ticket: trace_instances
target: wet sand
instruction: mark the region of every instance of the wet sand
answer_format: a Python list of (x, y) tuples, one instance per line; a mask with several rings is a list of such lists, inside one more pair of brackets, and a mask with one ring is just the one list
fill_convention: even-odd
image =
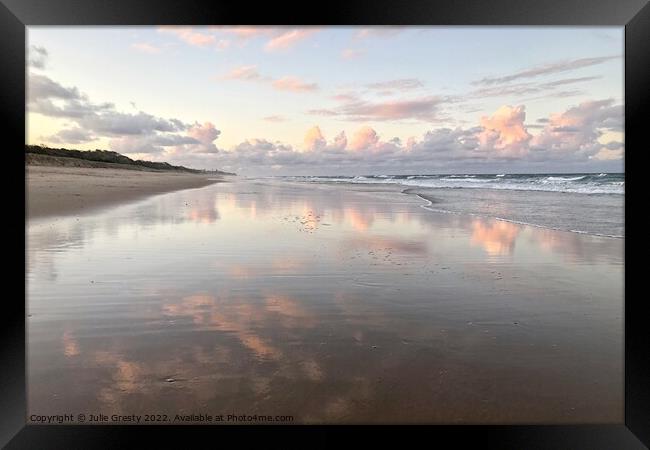
[(213, 175), (205, 175), (182, 173), (83, 167), (54, 167), (30, 165), (26, 167), (27, 201), (27, 218), (79, 213), (144, 197), (150, 195), (163, 193), (181, 189), (202, 187), (215, 182), (219, 178)]
[(536, 228), (475, 216), (435, 213), (424, 208), (424, 200), (391, 188), (337, 185), (312, 185), (243, 180), (161, 195), (79, 217), (31, 221), (27, 231), (28, 414), (166, 414), (171, 424), (175, 414), (292, 415), (294, 423), (461, 423), (466, 424), (623, 423), (623, 240)]

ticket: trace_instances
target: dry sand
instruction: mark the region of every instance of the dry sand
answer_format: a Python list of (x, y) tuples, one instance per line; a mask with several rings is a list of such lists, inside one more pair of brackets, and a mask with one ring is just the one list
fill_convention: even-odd
[(73, 214), (144, 197), (148, 195), (159, 194), (181, 189), (198, 188), (220, 181), (219, 176), (185, 173), (145, 171), (99, 168), (73, 167), (53, 167), (28, 165), (26, 169), (27, 204), (26, 213), (29, 219), (50, 216)]

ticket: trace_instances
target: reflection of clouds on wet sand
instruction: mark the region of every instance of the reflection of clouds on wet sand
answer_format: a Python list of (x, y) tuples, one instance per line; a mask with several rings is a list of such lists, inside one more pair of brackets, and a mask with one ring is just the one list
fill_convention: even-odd
[(368, 231), (374, 220), (374, 213), (367, 211), (362, 211), (358, 208), (348, 207), (343, 209), (343, 221), (347, 222), (356, 230), (360, 232), (364, 232)]
[(304, 327), (312, 327), (316, 322), (313, 315), (309, 313), (296, 301), (284, 295), (268, 295), (265, 301), (266, 305), (266, 309), (268, 312), (277, 314), (284, 323), (286, 327), (290, 327), (292, 328), (297, 326)]
[(67, 330), (63, 332), (62, 340), (65, 357), (74, 357), (79, 355), (80, 353), (79, 345), (77, 341), (73, 336), (71, 331)]
[(229, 279), (242, 281), (258, 279), (262, 277), (299, 274), (304, 271), (308, 262), (304, 257), (288, 256), (259, 255), (254, 263), (240, 262), (235, 262), (229, 263), (228, 261), (220, 260), (215, 261), (212, 265), (222, 274), (226, 275)]
[(609, 261), (623, 264), (623, 253), (619, 250), (624, 240), (613, 238), (605, 238), (597, 236), (590, 236), (567, 232), (558, 232), (554, 230), (536, 228), (530, 235), (529, 240), (530, 243), (537, 246), (545, 253), (561, 255), (571, 262), (587, 262), (592, 263), (600, 261)]
[(482, 246), (489, 255), (510, 255), (514, 252), (515, 243), (521, 229), (518, 225), (503, 221), (490, 221), (477, 219), (472, 222), (472, 235), (471, 240), (472, 244), (476, 244)]
[(387, 236), (375, 235), (377, 236), (363, 237), (356, 237), (345, 241), (345, 246), (350, 248), (379, 249), (388, 249), (407, 254), (416, 255), (423, 255), (427, 253), (428, 249), (428, 243), (426, 240), (414, 238), (408, 239), (395, 238)]
[[(217, 348), (210, 352), (204, 347), (196, 346), (189, 348), (170, 348), (162, 355), (142, 357), (120, 345), (113, 344), (94, 351), (85, 365), (107, 374), (100, 383), (100, 387), (95, 394), (103, 409), (113, 413), (129, 413), (146, 411), (151, 408), (142, 402), (142, 398), (158, 398), (158, 408), (164, 405), (172, 410), (181, 411), (185, 408), (194, 408), (204, 397), (212, 392), (217, 381), (221, 377), (219, 368), (228, 358)], [(157, 411), (165, 412), (168, 409)]]
[(213, 222), (219, 219), (218, 211), (214, 208), (203, 208), (193, 207), (189, 212), (187, 217), (190, 221), (200, 223), (204, 223), (208, 224)]
[(340, 251), (341, 257), (351, 261), (369, 261), (371, 266), (382, 265), (387, 267), (394, 266), (411, 265), (416, 264), (420, 267), (422, 267), (429, 253), (428, 240), (416, 237), (404, 238), (394, 237), (376, 234), (369, 234), (365, 235), (360, 235), (348, 238), (341, 242)]
[(163, 305), (163, 314), (174, 317), (185, 316), (191, 317), (194, 324), (204, 329), (212, 329), (230, 333), (237, 337), (241, 344), (255, 354), (258, 358), (267, 359), (277, 359), (282, 356), (282, 352), (266, 340), (255, 333), (252, 325), (263, 320), (265, 316), (264, 310), (256, 305), (231, 301), (219, 301), (213, 296), (206, 294), (199, 294), (183, 298), (179, 303)]

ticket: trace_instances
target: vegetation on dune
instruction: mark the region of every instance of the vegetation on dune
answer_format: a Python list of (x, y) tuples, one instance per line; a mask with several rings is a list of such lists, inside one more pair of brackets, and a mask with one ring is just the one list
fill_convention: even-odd
[(193, 173), (210, 173), (226, 175), (236, 175), (232, 173), (216, 170), (210, 171), (193, 169), (182, 166), (175, 166), (165, 162), (156, 162), (140, 160), (134, 160), (128, 157), (113, 151), (101, 150), (84, 151), (60, 148), (52, 148), (34, 145), (26, 145), (25, 149), (26, 153), (36, 154), (54, 157), (72, 158), (90, 161), (136, 166), (163, 171), (177, 171)]

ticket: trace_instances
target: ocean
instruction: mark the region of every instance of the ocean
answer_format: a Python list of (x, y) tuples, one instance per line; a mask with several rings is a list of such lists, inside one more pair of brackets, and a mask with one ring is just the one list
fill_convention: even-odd
[(624, 203), (625, 177), (623, 173), (587, 173), (561, 174), (548, 173), (544, 174), (454, 174), (440, 175), (422, 174), (400, 175), (320, 176), (292, 176), (278, 177), (285, 180), (308, 183), (346, 183), (356, 185), (390, 185), (398, 187), (401, 194), (416, 195), (423, 199), (423, 207), (435, 212), (476, 215), (524, 224), (570, 232), (591, 234), (619, 238), (624, 238)]

